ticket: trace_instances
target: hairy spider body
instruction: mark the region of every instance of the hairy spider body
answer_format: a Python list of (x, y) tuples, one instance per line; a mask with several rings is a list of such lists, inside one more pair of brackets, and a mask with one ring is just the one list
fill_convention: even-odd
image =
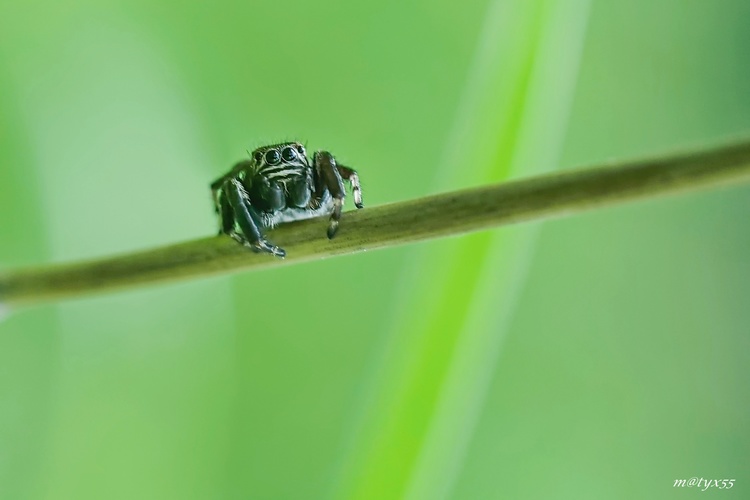
[(227, 234), (242, 244), (258, 251), (270, 253), (279, 257), (285, 257), (285, 251), (266, 240), (262, 231), (281, 223), (330, 214), (327, 236), (333, 238), (337, 230), (345, 197), (344, 180), (351, 184), (355, 206), (362, 209), (362, 198), (358, 175), (354, 170), (337, 163), (332, 154), (326, 151), (317, 151), (310, 162), (302, 144), (294, 142), (259, 147), (253, 151), (249, 160), (240, 161), (229, 172), (212, 183), (211, 188), (216, 210), (220, 220), (219, 234)]

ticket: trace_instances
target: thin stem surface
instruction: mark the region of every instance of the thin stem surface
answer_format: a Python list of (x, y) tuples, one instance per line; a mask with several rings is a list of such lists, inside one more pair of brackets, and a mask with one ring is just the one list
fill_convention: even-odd
[(267, 268), (466, 233), (516, 223), (562, 216), (624, 202), (684, 191), (737, 183), (750, 180), (750, 140), (702, 151), (565, 172), (442, 194), (344, 213), (337, 237), (332, 240), (326, 238), (327, 221), (316, 219), (289, 223), (269, 232), (268, 238), (288, 252), (284, 260), (265, 254), (254, 253), (227, 237), (211, 237), (129, 254), (82, 262), (50, 265), (0, 273), (0, 303), (11, 306), (65, 299), (124, 288), (245, 270)]

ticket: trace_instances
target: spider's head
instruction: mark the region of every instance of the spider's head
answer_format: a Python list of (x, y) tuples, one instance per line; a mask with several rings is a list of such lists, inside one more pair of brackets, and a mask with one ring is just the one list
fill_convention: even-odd
[(304, 146), (301, 143), (295, 142), (284, 143), (260, 147), (254, 150), (251, 154), (253, 161), (257, 166), (258, 170), (263, 170), (268, 167), (286, 166), (297, 167), (308, 167), (309, 165)]

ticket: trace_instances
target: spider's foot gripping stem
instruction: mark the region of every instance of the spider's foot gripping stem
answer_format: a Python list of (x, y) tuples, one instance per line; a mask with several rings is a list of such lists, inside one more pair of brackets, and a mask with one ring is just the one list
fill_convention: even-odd
[(283, 258), (286, 254), (284, 250), (266, 241), (261, 232), (259, 222), (260, 218), (254, 207), (250, 203), (249, 198), (243, 186), (235, 179), (228, 179), (223, 186), (223, 193), (226, 197), (228, 204), (231, 208), (234, 214), (234, 218), (241, 231), (241, 235), (234, 232), (230, 233), (232, 237), (241, 243), (250, 247), (253, 251), (260, 252), (270, 253), (278, 257)]
[(336, 162), (332, 154), (326, 151), (319, 151), (315, 153), (313, 161), (315, 167), (319, 185), (317, 188), (317, 194), (327, 188), (333, 200), (333, 209), (330, 216), (327, 234), (328, 238), (332, 239), (335, 235), (337, 231), (342, 210), (345, 194), (345, 190), (343, 180), (337, 168)]
[(358, 208), (363, 208), (361, 189), (358, 176), (355, 170), (349, 168), (338, 164), (331, 153), (324, 151), (319, 151), (315, 154), (313, 162), (315, 166), (318, 181), (319, 185), (316, 188), (316, 193), (319, 197), (325, 188), (328, 190), (333, 200), (333, 207), (329, 221), (329, 226), (327, 231), (327, 235), (329, 239), (333, 238), (337, 232), (345, 198), (345, 193), (344, 180), (351, 182), (355, 206)]
[(335, 235), (338, 229), (340, 217), (342, 212), (343, 200), (342, 198), (334, 198), (333, 202), (334, 204), (333, 210), (331, 214), (329, 222), (329, 226), (327, 230), (327, 235), (329, 239), (332, 239)]
[(284, 258), (286, 255), (286, 251), (279, 247), (274, 245), (263, 239), (262, 239), (250, 244), (253, 251), (260, 252), (270, 253), (280, 258)]
[[(261, 239), (255, 242), (250, 242), (242, 236), (236, 233), (231, 233), (230, 236), (240, 244), (256, 253), (269, 253), (281, 258), (285, 257), (286, 253), (283, 249), (270, 243), (266, 239)], [(219, 235), (226, 234), (220, 231)]]

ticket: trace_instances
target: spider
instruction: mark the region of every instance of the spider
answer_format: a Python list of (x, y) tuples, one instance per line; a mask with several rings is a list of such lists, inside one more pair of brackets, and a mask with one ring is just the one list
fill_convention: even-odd
[(226, 174), (213, 182), (211, 186), (215, 208), (220, 220), (219, 234), (226, 234), (257, 252), (266, 252), (281, 258), (287, 253), (264, 238), (263, 231), (280, 223), (330, 214), (327, 236), (332, 239), (337, 232), (345, 196), (344, 179), (351, 184), (355, 206), (361, 209), (363, 205), (359, 179), (356, 171), (337, 163), (333, 155), (326, 151), (316, 151), (310, 162), (303, 145), (296, 141), (260, 147), (253, 151), (249, 160), (240, 161)]

